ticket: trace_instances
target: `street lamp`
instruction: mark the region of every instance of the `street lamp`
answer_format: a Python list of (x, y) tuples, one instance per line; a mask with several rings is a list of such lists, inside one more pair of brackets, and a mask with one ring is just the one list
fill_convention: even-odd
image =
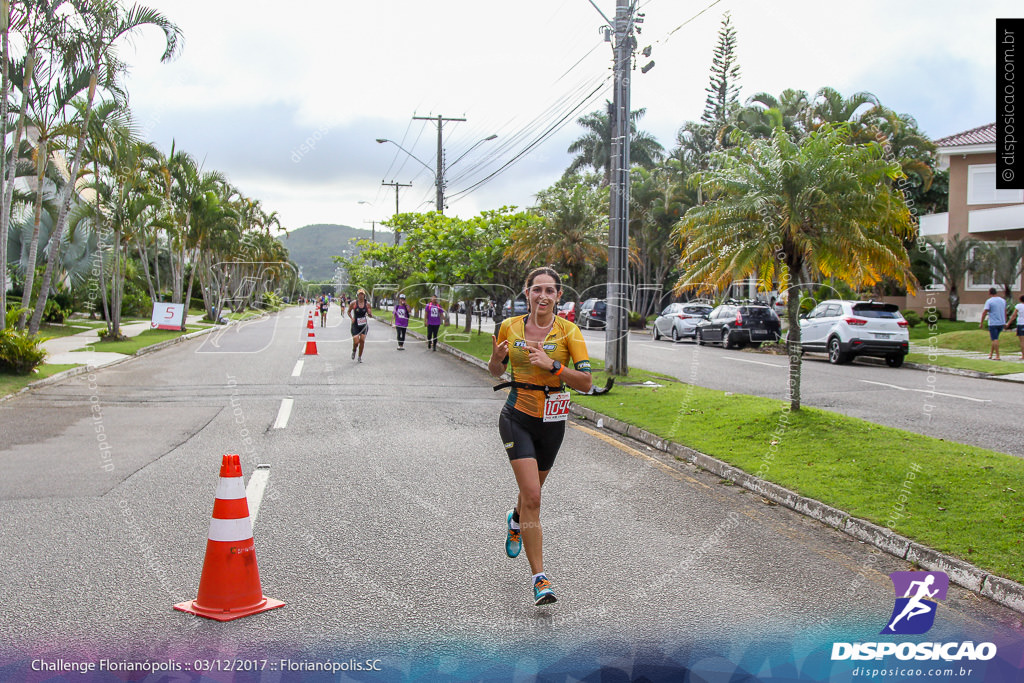
[[(444, 204), (444, 179), (445, 171), (453, 166), (466, 156), (468, 153), (484, 142), (493, 140), (497, 138), (497, 134), (493, 134), (476, 142), (454, 161), (445, 168), (439, 161), (436, 171), (427, 164), (393, 140), (382, 138), (377, 138), (376, 142), (380, 144), (387, 142), (394, 145), (425, 167), (434, 177), (434, 183), (437, 190), (436, 211), (443, 214)], [(443, 158), (443, 152), (442, 152), (439, 158)]]

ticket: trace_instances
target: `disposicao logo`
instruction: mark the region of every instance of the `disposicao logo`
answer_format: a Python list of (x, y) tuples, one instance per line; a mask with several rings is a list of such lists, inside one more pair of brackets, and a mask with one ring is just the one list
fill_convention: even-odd
[[(903, 572), (890, 573), (895, 593), (895, 599), (893, 611), (880, 635), (917, 635), (927, 633), (934, 624), (938, 602), (946, 599), (949, 583), (948, 576), (942, 572)], [(893, 655), (899, 660), (936, 661), (988, 661), (997, 655), (997, 646), (990, 642), (975, 643), (971, 641), (959, 642), (879, 642), (833, 643), (831, 660), (880, 660)]]
[(948, 576), (942, 572), (919, 572), (902, 571), (890, 573), (890, 577), (893, 583), (896, 598), (893, 610), (886, 627), (879, 633), (883, 635), (914, 635), (923, 634), (930, 630), (934, 623), (938, 602), (946, 599), (949, 583)]

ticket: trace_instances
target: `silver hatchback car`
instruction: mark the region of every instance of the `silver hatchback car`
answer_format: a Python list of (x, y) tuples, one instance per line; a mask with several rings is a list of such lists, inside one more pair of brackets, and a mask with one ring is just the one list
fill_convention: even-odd
[(653, 329), (654, 340), (659, 340), (662, 336), (670, 337), (674, 343), (683, 338), (694, 338), (697, 324), (714, 309), (710, 305), (694, 303), (672, 303), (665, 308), (654, 322)]

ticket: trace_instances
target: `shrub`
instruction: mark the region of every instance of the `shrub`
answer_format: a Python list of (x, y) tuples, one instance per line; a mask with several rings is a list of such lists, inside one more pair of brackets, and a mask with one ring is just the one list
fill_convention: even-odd
[(28, 335), (10, 328), (0, 331), (0, 370), (23, 375), (28, 374), (46, 358), (46, 351), (39, 346), (46, 338)]
[(645, 329), (647, 320), (646, 316), (641, 316), (638, 312), (630, 311), (628, 314), (628, 327), (632, 329)]
[(262, 298), (262, 307), (266, 309), (275, 310), (281, 308), (283, 304), (283, 300), (274, 291), (268, 291), (263, 293)]
[(919, 315), (915, 311), (911, 310), (907, 310), (902, 312), (903, 317), (907, 322), (911, 328), (915, 327), (921, 323), (921, 319)]

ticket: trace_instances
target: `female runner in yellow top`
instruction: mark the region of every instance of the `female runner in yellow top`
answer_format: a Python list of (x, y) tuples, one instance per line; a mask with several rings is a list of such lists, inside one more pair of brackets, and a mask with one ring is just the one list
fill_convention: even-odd
[(499, 419), (499, 431), (511, 464), (519, 490), (517, 505), (505, 515), (507, 525), (506, 552), (509, 557), (516, 557), (524, 546), (532, 572), (535, 604), (540, 605), (557, 600), (543, 568), (542, 531), (540, 520), (541, 488), (549, 473), (564, 436), (569, 400), (566, 385), (584, 393), (591, 389), (590, 363), (582, 333), (575, 324), (556, 316), (556, 308), (562, 292), (560, 276), (552, 268), (536, 268), (528, 275), (524, 289), (529, 307), (527, 316), (516, 316), (503, 321), (493, 345), (488, 367), (493, 376), (500, 377), (508, 365), (511, 381), (496, 388), (511, 386), (511, 391)]

